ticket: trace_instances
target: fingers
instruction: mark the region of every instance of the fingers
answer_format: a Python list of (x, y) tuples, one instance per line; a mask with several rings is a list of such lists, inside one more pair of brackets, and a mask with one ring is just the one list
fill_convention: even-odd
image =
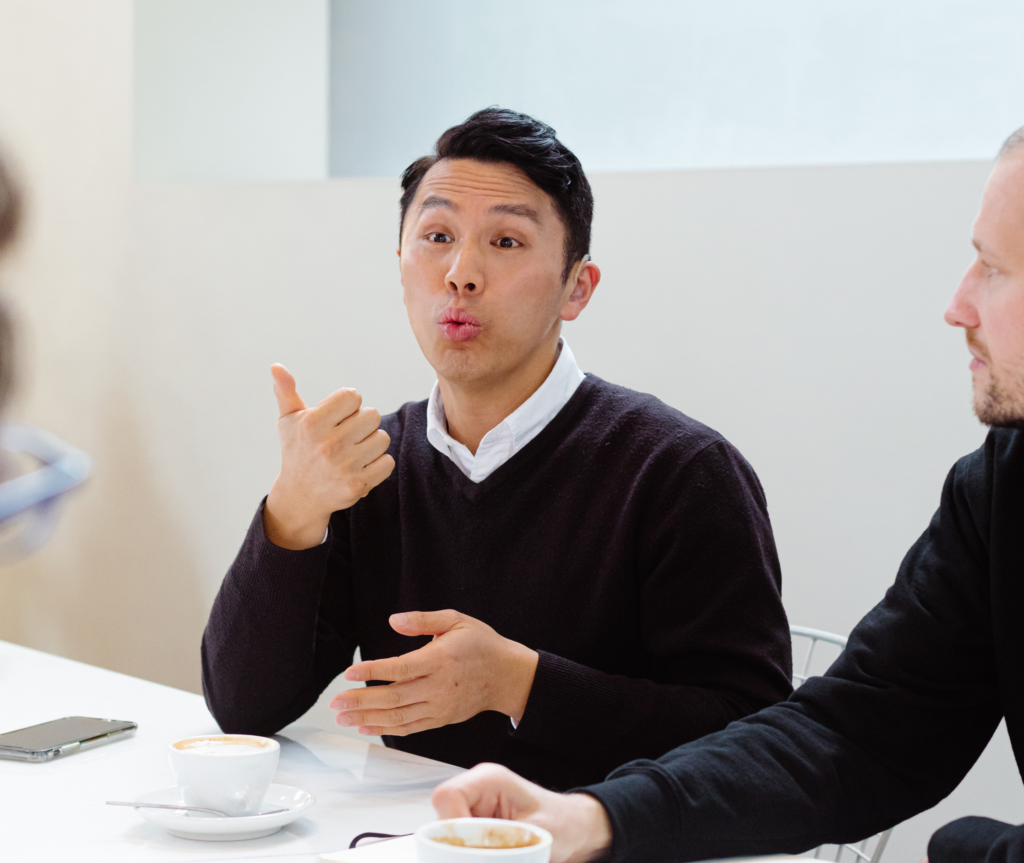
[[(432, 794), (432, 803), (440, 819), (447, 819), (471, 817), (472, 811), (469, 798), (461, 787), (450, 787), (453, 782), (446, 782), (436, 788)], [(482, 815), (479, 817), (494, 817), (490, 815)]]
[(380, 456), (364, 468), (364, 478), (369, 488), (372, 489), (389, 477), (394, 470), (395, 466), (395, 461), (393, 457), (385, 454)]
[(424, 647), (398, 657), (360, 662), (347, 669), (344, 674), (346, 679), (352, 681), (362, 681), (375, 680), (391, 682), (405, 681), (425, 676), (438, 670), (440, 664), (435, 656), (437, 651), (433, 644), (429, 644)]
[[(314, 414), (323, 425), (329, 427), (338, 425), (361, 410), (362, 402), (362, 396), (358, 391), (352, 388), (341, 388), (332, 393), (317, 404), (313, 410)], [(376, 422), (366, 430), (366, 435), (379, 424), (381, 414), (367, 407), (366, 411), (376, 415)]]
[(440, 818), (444, 819), (458, 817), (494, 817), (510, 819), (522, 819), (529, 816), (536, 810), (538, 803), (536, 792), (541, 791), (539, 787), (528, 782), (503, 766), (492, 764), (482, 764), (438, 786), (432, 794), (432, 803)]
[(389, 710), (428, 701), (435, 690), (434, 684), (429, 677), (420, 677), (400, 683), (394, 683), (384, 686), (360, 687), (343, 691), (334, 697), (329, 704), (329, 709), (347, 712), (364, 712), (374, 710)]
[(333, 698), (329, 707), (340, 711), (336, 717), (336, 723), (344, 727), (357, 727), (360, 734), (377, 735), (384, 734), (403, 736), (425, 729), (439, 727), (443, 723), (434, 716), (433, 705), (426, 699), (429, 695), (429, 685), (424, 678), (405, 683), (386, 686), (362, 688), (343, 692)]
[(391, 709), (339, 711), (335, 720), (338, 725), (344, 727), (357, 727), (361, 733), (378, 735), (382, 733), (402, 735), (412, 733), (425, 727), (435, 727), (439, 724), (432, 715), (432, 706), (426, 702), (418, 702)]
[[(418, 678), (436, 671), (439, 665), (432, 643), (399, 657), (361, 662), (352, 666), (345, 671), (345, 679), (353, 681), (376, 680), (394, 682)], [(464, 624), (469, 618), (451, 609), (435, 612), (406, 612), (390, 616), (390, 623), (395, 630), (405, 635), (438, 635)]]
[(377, 429), (364, 439), (352, 447), (352, 451), (355, 463), (364, 468), (385, 454), (390, 445), (391, 439), (387, 432), (381, 429)]
[(440, 727), (441, 723), (433, 718), (426, 718), (400, 726), (392, 727), (367, 725), (358, 727), (358, 733), (369, 736), (379, 736), (383, 735), (396, 736), (407, 736), (422, 731)]
[(304, 401), (298, 396), (294, 378), (288, 370), (281, 364), (272, 364), (271, 370), (274, 391), (279, 410), (279, 418), (306, 408)]
[(449, 631), (466, 622), (469, 618), (454, 610), (448, 609), (442, 611), (430, 612), (422, 612), (414, 611), (396, 614), (389, 617), (389, 622), (393, 629), (401, 634), (410, 636), (425, 635), (439, 635)]
[[(323, 436), (324, 443), (336, 448), (349, 449), (363, 446), (377, 450), (365, 460), (367, 464), (386, 450), (390, 443), (390, 438), (384, 430), (380, 429), (381, 415), (376, 409), (368, 407), (357, 407), (339, 421), (338, 416), (347, 406), (334, 405), (334, 409), (325, 411), (322, 407), (318, 406), (309, 411), (307, 419), (316, 430), (317, 434)], [(358, 394), (353, 391), (343, 391), (347, 393), (356, 393), (347, 400), (352, 405), (357, 404)]]

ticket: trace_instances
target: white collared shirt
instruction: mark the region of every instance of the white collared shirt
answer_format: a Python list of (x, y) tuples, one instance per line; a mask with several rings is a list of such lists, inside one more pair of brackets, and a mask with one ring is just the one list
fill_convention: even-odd
[(475, 455), (463, 444), (457, 441), (448, 434), (442, 396), (436, 381), (427, 404), (427, 437), (432, 446), (453, 461), (471, 481), (479, 483), (500, 467), (542, 431), (567, 403), (585, 377), (579, 368), (567, 343), (561, 338), (557, 360), (551, 372), (538, 389), (519, 407), (483, 437)]

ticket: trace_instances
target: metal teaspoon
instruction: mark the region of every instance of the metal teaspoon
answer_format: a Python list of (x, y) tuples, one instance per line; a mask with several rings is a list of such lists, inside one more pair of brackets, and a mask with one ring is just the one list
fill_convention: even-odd
[[(211, 814), (223, 817), (233, 817), (222, 811), (206, 808), (180, 805), (139, 803), (122, 801), (106, 801), (107, 805), (127, 806), (135, 808), (155, 808), (171, 810), (175, 810), (192, 811)], [(244, 817), (256, 817), (290, 811), (285, 808), (265, 812), (259, 813), (253, 816), (241, 816)]]

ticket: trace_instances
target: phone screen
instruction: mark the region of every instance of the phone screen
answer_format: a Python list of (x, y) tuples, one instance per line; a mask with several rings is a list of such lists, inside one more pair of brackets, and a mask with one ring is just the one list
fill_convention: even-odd
[(10, 747), (34, 751), (40, 751), (75, 742), (82, 742), (127, 729), (134, 729), (137, 725), (133, 722), (83, 717), (68, 717), (5, 733), (0, 735), (0, 747)]

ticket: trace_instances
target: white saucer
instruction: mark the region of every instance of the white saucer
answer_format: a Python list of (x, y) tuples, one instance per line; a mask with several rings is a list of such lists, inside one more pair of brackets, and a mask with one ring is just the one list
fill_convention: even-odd
[[(213, 841), (222, 841), (252, 839), (269, 836), (303, 815), (315, 802), (314, 796), (303, 789), (284, 785), (271, 784), (267, 792), (262, 809), (268, 811), (284, 808), (288, 810), (275, 814), (231, 817), (223, 817), (190, 812), (140, 808), (134, 810), (146, 820), (161, 827), (174, 836), (190, 839)], [(184, 805), (179, 789), (175, 785), (139, 795), (134, 802)]]

